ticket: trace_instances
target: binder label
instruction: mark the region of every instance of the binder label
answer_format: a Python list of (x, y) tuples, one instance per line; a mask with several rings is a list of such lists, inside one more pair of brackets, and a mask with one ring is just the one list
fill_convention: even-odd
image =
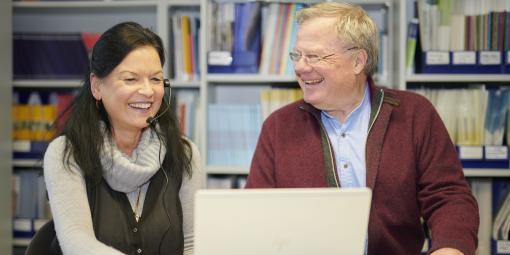
[(31, 150), (31, 141), (29, 140), (16, 140), (14, 141), (13, 142), (13, 146), (12, 148), (14, 152), (30, 152)]
[(459, 155), (460, 159), (483, 159), (483, 147), (481, 146), (459, 146)]
[(32, 231), (32, 220), (28, 218), (17, 218), (19, 219), (14, 219), (13, 225), (13, 229), (16, 231), (19, 231), (28, 232)]
[(33, 220), (34, 226), (34, 231), (38, 231), (41, 227), (49, 221), (49, 219), (38, 218)]
[(472, 51), (456, 51), (458, 52), (453, 52), (453, 64), (456, 65), (472, 65), (476, 64), (476, 52)]
[(483, 65), (497, 65), (501, 64), (501, 51), (481, 51), (480, 54), (480, 64)]
[(210, 51), (208, 57), (208, 63), (209, 65), (213, 65), (228, 66), (232, 64), (232, 60), (233, 60), (231, 52), (227, 51)]
[(497, 253), (510, 253), (510, 241), (506, 241), (498, 240), (497, 243)]
[(448, 65), (450, 62), (450, 57), (449, 52), (442, 52), (436, 51), (432, 51), (430, 52), (426, 52), (426, 64), (431, 65)]
[(485, 159), (492, 160), (504, 160), (508, 159), (508, 147), (506, 146), (485, 146)]
[(507, 64), (510, 64), (510, 51), (507, 51)]

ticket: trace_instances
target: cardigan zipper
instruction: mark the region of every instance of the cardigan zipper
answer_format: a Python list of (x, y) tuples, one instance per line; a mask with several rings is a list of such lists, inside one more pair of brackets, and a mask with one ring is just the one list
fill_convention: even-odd
[(331, 160), (331, 164), (332, 166), (331, 171), (333, 171), (333, 175), (335, 176), (335, 181), (336, 187), (340, 187), (339, 183), (338, 182), (339, 179), (336, 168), (336, 163), (335, 165), (333, 154), (333, 150), (332, 146), (330, 142), (329, 136), (328, 136), (326, 131), (321, 122), (320, 122), (321, 124), (322, 125), (320, 125), (323, 132), (326, 132), (326, 139), (328, 144), (330, 160)]
[(367, 134), (369, 134), (377, 118), (382, 106), (384, 99), (384, 90), (382, 89), (380, 89), (381, 95), (380, 97), (381, 99), (378, 106), (377, 110), (374, 117), (371, 122), (368, 130)]
[[(331, 143), (324, 126), (323, 127), (322, 121), (318, 119), (318, 122), (320, 126), (322, 132), (323, 132), (327, 135), (325, 135), (329, 150), (329, 156), (331, 163), (332, 168), (330, 169), (332, 170), (335, 181), (336, 187), (340, 187), (339, 182), (339, 177), (336, 168), (336, 166), (333, 155), (333, 149)], [(308, 112), (317, 119), (314, 114), (313, 114), (308, 110), (301, 106), (299, 106), (299, 108)]]

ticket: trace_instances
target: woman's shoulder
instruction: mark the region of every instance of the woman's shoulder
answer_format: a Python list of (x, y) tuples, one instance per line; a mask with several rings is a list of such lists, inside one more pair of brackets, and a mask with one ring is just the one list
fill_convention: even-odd
[(62, 153), (65, 147), (67, 141), (65, 136), (59, 136), (49, 143), (47, 148), (46, 151), (46, 156), (49, 152), (51, 154), (58, 153)]
[(191, 140), (187, 137), (183, 136), (182, 139), (186, 141), (189, 145), (189, 150), (186, 152), (191, 153), (191, 170), (192, 174), (191, 176), (194, 181), (191, 181), (196, 183), (192, 184), (198, 188), (204, 187), (205, 183), (205, 173), (202, 168), (201, 156), (197, 145)]
[(186, 152), (189, 154), (191, 153), (192, 157), (198, 156), (199, 158), (199, 151), (198, 147), (192, 140), (185, 136), (182, 136), (182, 138), (184, 142), (189, 144), (189, 148), (190, 150)]

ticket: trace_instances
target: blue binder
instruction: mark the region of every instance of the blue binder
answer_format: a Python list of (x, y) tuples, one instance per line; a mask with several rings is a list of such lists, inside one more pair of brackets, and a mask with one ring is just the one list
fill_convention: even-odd
[(474, 73), (481, 74), (499, 74), (505, 72), (506, 68), (503, 63), (507, 63), (508, 54), (501, 51), (479, 51), (475, 52), (471, 51), (458, 52), (438, 51), (430, 51), (426, 52), (422, 52), (421, 65), (421, 69), (422, 73), (437, 74), (443, 73), (456, 74)]
[(451, 73), (456, 73), (460, 74), (469, 73), (477, 73), (478, 69), (477, 63), (478, 59), (478, 55), (476, 51), (453, 51), (449, 54), (451, 54)]
[[(493, 217), (495, 218), (497, 214), (501, 208), (506, 198), (510, 192), (510, 181), (507, 179), (493, 179), (492, 184), (492, 203)], [(502, 240), (495, 240), (493, 239), (491, 243), (491, 255), (497, 255), (510, 254), (510, 241)]]
[(491, 74), (495, 74), (502, 73), (503, 53), (502, 51), (479, 51), (478, 54), (478, 61), (477, 63), (479, 68), (477, 73)]
[(506, 51), (503, 53), (504, 57), (503, 68), (503, 72), (507, 74), (510, 74), (510, 50), (508, 51)]
[(15, 33), (13, 37), (13, 79), (82, 79), (88, 68), (88, 55), (80, 33), (62, 33), (58, 34), (54, 33)]
[[(510, 167), (510, 162), (508, 152), (507, 146), (501, 146), (502, 149), (506, 149), (498, 154), (494, 152), (494, 146), (457, 146), (457, 151), (463, 168), (484, 168), (507, 169)], [(462, 153), (467, 149), (476, 152), (474, 153)], [(477, 154), (476, 151), (480, 151)], [(467, 156), (467, 154), (472, 154)]]
[(428, 51), (426, 52), (422, 52), (421, 65), (421, 69), (422, 73), (451, 73), (451, 68), (450, 64), (451, 62), (451, 56), (450, 52), (446, 51)]
[(220, 65), (208, 64), (208, 73), (257, 73), (259, 64), (261, 45), (261, 2), (249, 2), (247, 3), (235, 3), (235, 10), (234, 32), (233, 47), (231, 54), (232, 61), (228, 64)]

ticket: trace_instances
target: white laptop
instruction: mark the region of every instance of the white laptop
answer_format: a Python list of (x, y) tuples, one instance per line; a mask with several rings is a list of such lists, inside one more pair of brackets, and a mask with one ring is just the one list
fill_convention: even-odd
[(257, 189), (223, 190), (201, 190), (196, 193), (194, 226), (195, 242), (195, 255), (302, 255), (319, 254), (323, 255), (336, 254), (362, 255), (364, 253), (371, 197), (371, 189), (363, 188), (349, 189), (327, 188), (310, 188), (308, 189)]

